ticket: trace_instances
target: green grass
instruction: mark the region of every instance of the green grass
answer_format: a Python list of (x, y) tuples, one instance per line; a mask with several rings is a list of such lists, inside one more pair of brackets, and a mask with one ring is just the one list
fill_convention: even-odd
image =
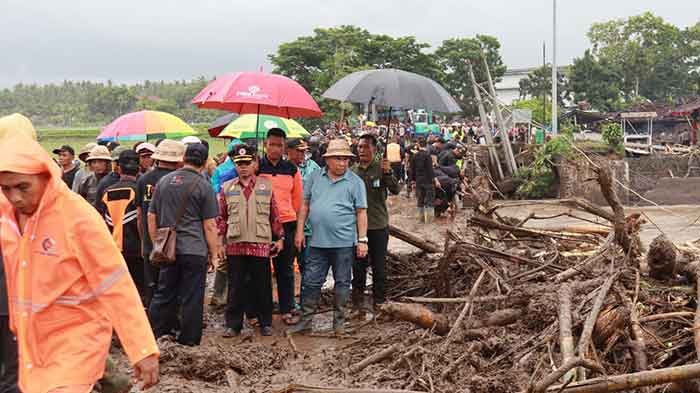
[[(99, 134), (101, 128), (95, 127), (90, 128), (41, 129), (37, 129), (40, 145), (50, 152), (54, 149), (67, 144), (74, 148), (77, 153), (85, 144), (96, 141), (96, 138)], [(210, 155), (214, 156), (226, 151), (226, 143), (223, 139), (210, 137), (207, 132), (207, 124), (199, 124), (192, 127), (200, 134), (197, 135), (200, 139), (207, 140), (210, 146)], [(124, 145), (133, 146), (134, 143), (129, 142)]]

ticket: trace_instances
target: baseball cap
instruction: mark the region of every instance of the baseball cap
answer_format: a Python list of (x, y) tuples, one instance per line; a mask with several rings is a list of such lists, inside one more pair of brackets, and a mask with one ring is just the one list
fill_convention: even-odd
[(119, 155), (117, 161), (119, 166), (123, 168), (129, 168), (134, 169), (138, 168), (139, 164), (139, 155), (134, 151), (129, 149), (127, 150), (123, 150)]
[(135, 152), (138, 154), (140, 154), (155, 153), (156, 149), (156, 148), (153, 144), (149, 143), (145, 142), (147, 143), (143, 143), (139, 144)]
[(186, 145), (198, 143), (201, 143), (201, 141), (198, 137), (194, 136), (186, 136), (180, 141)]
[(127, 150), (131, 150), (125, 146), (119, 145), (113, 150), (111, 152), (112, 161), (117, 161), (121, 153)]
[(200, 143), (192, 143), (187, 145), (184, 157), (185, 159), (190, 158), (200, 159), (203, 163), (207, 161), (208, 157), (208, 148), (204, 144)]
[(53, 154), (59, 154), (63, 152), (67, 152), (71, 154), (71, 155), (75, 155), (75, 151), (74, 150), (71, 146), (67, 145), (64, 145), (59, 148), (53, 150)]
[(249, 162), (253, 161), (255, 156), (256, 152), (253, 148), (245, 144), (240, 144), (236, 146), (232, 152), (232, 159), (234, 163)]
[(303, 139), (292, 139), (287, 142), (287, 148), (289, 149), (293, 149), (300, 150), (304, 151), (309, 149), (309, 147)]
[(111, 151), (110, 152), (116, 149), (116, 148), (121, 145), (117, 142), (113, 141), (106, 143), (107, 148)]

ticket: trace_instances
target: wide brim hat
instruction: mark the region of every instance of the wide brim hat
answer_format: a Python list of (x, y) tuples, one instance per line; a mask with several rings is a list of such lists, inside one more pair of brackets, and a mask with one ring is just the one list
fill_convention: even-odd
[(329, 144), (325, 154), (323, 156), (324, 158), (335, 157), (347, 157), (352, 158), (356, 156), (352, 152), (348, 143), (345, 139), (334, 139), (329, 142)]
[(97, 146), (97, 144), (93, 142), (89, 142), (91, 143), (88, 143), (81, 148), (79, 152), (79, 156), (81, 156), (84, 154), (89, 154), (93, 148)]
[(175, 140), (165, 139), (156, 147), (156, 151), (151, 157), (153, 160), (166, 162), (177, 163), (182, 162), (184, 158), (185, 152), (185, 147), (184, 143)]
[(95, 160), (99, 160), (112, 161), (112, 157), (110, 152), (108, 148), (104, 146), (95, 146), (90, 152), (90, 154), (86, 160), (86, 162), (94, 161)]

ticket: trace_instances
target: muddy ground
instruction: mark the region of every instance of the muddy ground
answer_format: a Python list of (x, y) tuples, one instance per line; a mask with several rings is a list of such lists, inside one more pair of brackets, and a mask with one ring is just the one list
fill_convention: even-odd
[[(294, 351), (284, 333), (285, 327), (276, 314), (273, 321), (275, 333), (273, 337), (261, 337), (257, 331), (250, 330), (241, 337), (232, 339), (222, 339), (224, 320), (222, 311), (207, 306), (205, 318), (206, 326), (201, 347), (185, 348), (168, 342), (160, 343), (163, 350), (161, 383), (150, 391), (165, 392), (272, 392), (281, 390), (293, 383), (319, 386), (388, 388), (397, 386), (388, 375), (385, 385), (369, 384), (361, 379), (347, 375), (344, 370), (359, 359), (349, 356), (355, 346), (366, 345), (383, 336), (395, 334), (399, 322), (354, 320), (349, 327), (349, 334), (342, 338), (333, 337), (330, 331), (330, 312), (322, 313), (316, 316), (314, 334), (310, 336), (293, 336), (298, 353)], [(641, 212), (649, 221), (642, 226), (641, 239), (646, 247), (662, 231), (676, 243), (682, 243), (699, 238), (700, 206), (628, 208), (626, 213)], [(389, 202), (393, 224), (442, 245), (446, 230), (457, 225), (464, 225), (469, 209), (460, 211), (454, 221), (446, 218), (438, 219), (433, 225), (417, 224), (413, 201), (400, 196), (390, 198)], [(524, 205), (519, 201), (512, 201), (513, 206), (499, 210), (502, 215), (523, 218), (531, 214), (550, 217), (570, 210), (562, 207), (543, 204)], [(393, 254), (416, 251), (414, 247), (392, 237), (389, 247)], [(581, 221), (566, 217), (547, 220), (547, 226), (581, 225)], [(131, 372), (120, 349), (112, 349), (123, 371)], [(577, 216), (597, 221), (595, 217), (576, 212)], [(528, 226), (538, 226), (538, 220), (528, 221)], [(208, 285), (214, 280), (210, 277)]]

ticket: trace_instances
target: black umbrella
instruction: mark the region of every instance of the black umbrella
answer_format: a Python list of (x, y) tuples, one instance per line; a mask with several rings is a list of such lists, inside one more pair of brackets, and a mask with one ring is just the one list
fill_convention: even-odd
[(410, 109), (422, 109), (444, 113), (461, 112), (461, 108), (446, 90), (436, 82), (426, 77), (413, 73), (396, 69), (375, 69), (355, 72), (341, 79), (328, 89), (322, 96), (326, 98), (355, 103), (373, 103), (377, 105), (393, 108)]
[(229, 113), (229, 114), (222, 116), (218, 118), (212, 123), (208, 129), (209, 134), (213, 137), (217, 137), (226, 127), (230, 123), (236, 119), (239, 115), (236, 113)]

